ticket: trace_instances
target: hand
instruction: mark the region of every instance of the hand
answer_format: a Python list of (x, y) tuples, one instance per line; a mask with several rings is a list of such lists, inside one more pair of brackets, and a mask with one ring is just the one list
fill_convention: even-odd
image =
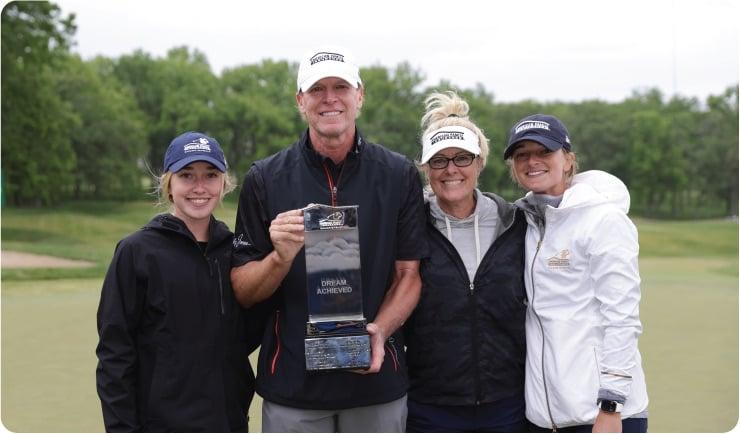
[(305, 241), (304, 236), (304, 232), (303, 211), (299, 209), (288, 211), (278, 214), (271, 223), (269, 230), (270, 234), (270, 238), (273, 244), (276, 255), (281, 262), (292, 262), (297, 254), (303, 246)]
[(385, 351), (384, 346), (386, 338), (378, 325), (374, 323), (368, 323), (366, 329), (370, 335), (371, 359), (370, 367), (366, 370), (353, 370), (353, 372), (360, 374), (370, 374), (379, 372), (384, 360)]
[(600, 409), (592, 429), (592, 432), (597, 433), (597, 432), (622, 433), (622, 428), (621, 413), (613, 413), (605, 412)]

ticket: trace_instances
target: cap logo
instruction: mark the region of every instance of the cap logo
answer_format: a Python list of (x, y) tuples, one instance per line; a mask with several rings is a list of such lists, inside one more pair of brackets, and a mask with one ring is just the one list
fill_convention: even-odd
[(310, 58), (310, 64), (313, 65), (320, 62), (328, 60), (340, 62), (344, 62), (344, 55), (336, 53), (324, 52), (319, 52)]
[(525, 121), (518, 125), (515, 129), (515, 134), (519, 133), (526, 130), (535, 128), (540, 129), (550, 130), (550, 126), (549, 123), (542, 121)]
[(183, 149), (185, 153), (194, 152), (211, 152), (210, 142), (205, 138), (201, 138), (196, 141), (186, 144)]
[(464, 132), (448, 131), (439, 131), (433, 135), (430, 139), (430, 145), (434, 145), (440, 141), (447, 140), (457, 140), (464, 141)]

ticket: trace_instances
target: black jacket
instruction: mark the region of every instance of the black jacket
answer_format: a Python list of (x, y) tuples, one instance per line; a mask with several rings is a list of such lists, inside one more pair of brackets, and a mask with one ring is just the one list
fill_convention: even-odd
[[(308, 136), (305, 132), (301, 139), (288, 148), (268, 158), (255, 162), (246, 176), (241, 193), (236, 228), (235, 265), (262, 258), (273, 250), (268, 231), (270, 223), (279, 212), (303, 207), (310, 203), (348, 205), (359, 205), (358, 218), (364, 315), (369, 322), (375, 318), (394, 274), (394, 261), (419, 259), (426, 255), (423, 201), (419, 174), (411, 161), (378, 145), (366, 142), (357, 132), (355, 148), (347, 157), (334, 180), (327, 163), (310, 145)], [(291, 269), (273, 296), (256, 307), (267, 311), (269, 319), (260, 350), (256, 391), (266, 400), (291, 407), (311, 409), (342, 409), (390, 402), (405, 395), (408, 385), (402, 343), (399, 333), (394, 334), (385, 345), (385, 358), (380, 373), (367, 375), (345, 372), (307, 373), (305, 367), (304, 341), (308, 319), (305, 256), (302, 249), (293, 261)]]
[(456, 249), (435, 226), (427, 203), (427, 230), (430, 246), (430, 257), (421, 262), (422, 294), (416, 309), (404, 327), (410, 382), (409, 399), (426, 404), (457, 406), (482, 404), (522, 394), (524, 389), (525, 335), (524, 327), (526, 300), (523, 278), (524, 262), (524, 237), (527, 225), (522, 212), (502, 199), (486, 193), (498, 203), (500, 223), (505, 229), (484, 255), (476, 273), (472, 286), (462, 260)]
[(254, 392), (254, 377), (248, 359), (247, 331), (242, 307), (236, 302), (230, 283), (230, 269), (233, 235), (224, 224), (211, 217), (209, 241), (205, 253), (182, 221), (167, 213), (155, 217), (144, 228), (120, 241), (104, 281), (97, 318), (99, 341), (98, 347), (97, 390), (101, 400), (106, 431), (203, 431), (214, 432), (247, 431), (247, 410)]

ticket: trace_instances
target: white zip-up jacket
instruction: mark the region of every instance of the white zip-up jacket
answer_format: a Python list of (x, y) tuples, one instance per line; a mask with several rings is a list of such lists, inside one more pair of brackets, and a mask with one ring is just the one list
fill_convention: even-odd
[(534, 206), (531, 192), (516, 204), (526, 211), (529, 225), (526, 236), (526, 261), (525, 282), (529, 303), (526, 316), (527, 353), (525, 390), (527, 419), (540, 427), (553, 428), (594, 423), (598, 411), (596, 403), (600, 393), (611, 398), (624, 398), (623, 418), (646, 415), (648, 400), (638, 344), (638, 337), (642, 329), (639, 317), (640, 286), (637, 230), (627, 215), (629, 208), (629, 194), (625, 185), (617, 177), (601, 171), (588, 171), (576, 175), (571, 186), (566, 190), (558, 207), (544, 206), (544, 224)]

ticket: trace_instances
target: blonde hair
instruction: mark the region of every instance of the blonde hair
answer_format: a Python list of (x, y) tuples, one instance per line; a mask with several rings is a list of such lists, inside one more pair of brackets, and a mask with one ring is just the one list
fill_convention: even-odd
[[(470, 130), (476, 134), (481, 152), (479, 156), (480, 162), (480, 170), (482, 171), (486, 164), (489, 151), (489, 141), (482, 131), (468, 116), (469, 111), (469, 107), (468, 103), (457, 95), (456, 92), (450, 90), (443, 93), (435, 92), (430, 95), (424, 100), (426, 111), (421, 120), (422, 137), (424, 137), (433, 131), (444, 127), (457, 126), (464, 127)], [(428, 165), (421, 165), (417, 160), (417, 166), (419, 166), (426, 177), (428, 182)]]
[[(165, 207), (172, 204), (172, 200), (170, 192), (170, 185), (171, 179), (174, 173), (169, 171), (161, 175), (155, 177), (156, 186), (154, 191), (158, 198), (157, 206)], [(223, 184), (221, 193), (219, 199), (219, 205), (222, 205), (223, 199), (226, 195), (235, 189), (236, 185), (235, 181), (228, 171), (223, 173)]]

